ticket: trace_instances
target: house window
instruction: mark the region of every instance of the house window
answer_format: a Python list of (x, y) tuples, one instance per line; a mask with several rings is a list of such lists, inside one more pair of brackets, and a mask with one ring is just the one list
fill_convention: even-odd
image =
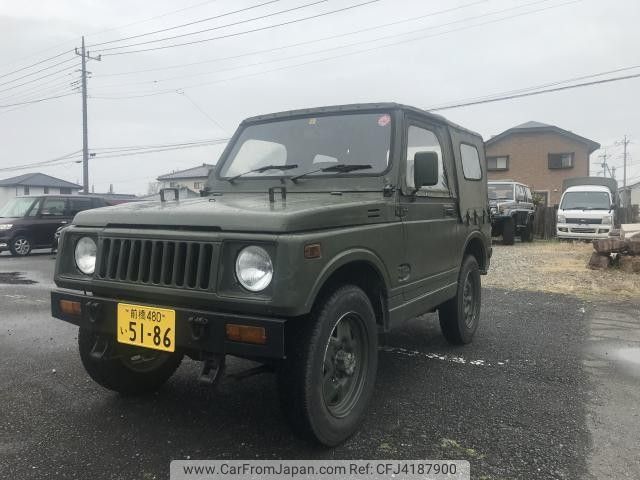
[(197, 190), (201, 190), (203, 187), (203, 182), (194, 182), (194, 189)]
[(49, 187), (43, 187), (43, 193), (45, 194), (49, 194)]
[(574, 164), (574, 153), (554, 153), (548, 155), (548, 169), (564, 169), (573, 168)]
[(28, 186), (24, 186), (23, 189), (23, 195), (29, 195), (30, 193), (30, 187)]
[(71, 194), (71, 188), (65, 187), (61, 187), (60, 190), (60, 194)]
[(509, 156), (495, 156), (493, 157), (487, 157), (487, 169), (490, 171), (505, 171), (509, 169)]
[(176, 182), (170, 182), (169, 184), (169, 188), (174, 188), (178, 187), (178, 183)]

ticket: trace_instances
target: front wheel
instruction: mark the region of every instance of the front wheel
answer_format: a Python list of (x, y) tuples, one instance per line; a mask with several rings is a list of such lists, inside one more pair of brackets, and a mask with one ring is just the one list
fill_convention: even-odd
[(11, 240), (9, 247), (10, 251), (13, 256), (28, 256), (32, 249), (31, 243), (28, 238), (22, 235), (18, 235)]
[(374, 310), (368, 297), (359, 287), (348, 285), (339, 288), (318, 306), (308, 318), (289, 321), (287, 333), (287, 359), (280, 367), (278, 373), (278, 388), (283, 411), (296, 433), (330, 447), (340, 444), (352, 435), (360, 425), (373, 392), (377, 369), (377, 328)]
[(456, 296), (439, 307), (439, 320), (443, 335), (449, 343), (458, 345), (470, 343), (478, 327), (481, 305), (481, 285), (479, 268), (476, 259), (469, 254), (464, 259), (459, 273)]
[(533, 231), (533, 221), (529, 220), (526, 227), (522, 232), (521, 236), (521, 240), (528, 243), (533, 241), (533, 236), (534, 238)]
[[(167, 381), (180, 365), (183, 357), (182, 353), (172, 353), (156, 351), (142, 348), (117, 345), (115, 349), (112, 343), (105, 343), (105, 339), (100, 338), (95, 332), (81, 328), (78, 336), (79, 350), (82, 363), (89, 376), (97, 383), (106, 388), (125, 395), (138, 395), (156, 391)], [(106, 350), (101, 358), (97, 358), (90, 352)]]
[(506, 218), (503, 223), (502, 230), (503, 244), (508, 245), (513, 245), (515, 240), (515, 224), (513, 218)]

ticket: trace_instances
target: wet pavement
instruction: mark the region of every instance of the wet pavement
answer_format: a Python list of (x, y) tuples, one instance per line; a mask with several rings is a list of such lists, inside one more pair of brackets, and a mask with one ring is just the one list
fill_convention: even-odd
[[(0, 478), (167, 479), (170, 459), (199, 458), (272, 459), (449, 458), (470, 460), (473, 478), (498, 479), (565, 478), (638, 478), (640, 365), (637, 357), (640, 346), (640, 308), (628, 304), (589, 304), (575, 298), (541, 293), (485, 289), (481, 327), (472, 345), (452, 348), (442, 339), (435, 314), (413, 320), (384, 338), (375, 397), (362, 429), (344, 445), (330, 451), (298, 440), (288, 429), (279, 410), (273, 375), (263, 374), (239, 381), (225, 377), (216, 392), (197, 382), (198, 364), (187, 360), (159, 393), (141, 398), (123, 398), (90, 382), (76, 354), (77, 328), (49, 316), (49, 293), (54, 260), (50, 253), (22, 259), (0, 256), (0, 403)], [(230, 360), (229, 370), (236, 373), (252, 365), (245, 361)]]

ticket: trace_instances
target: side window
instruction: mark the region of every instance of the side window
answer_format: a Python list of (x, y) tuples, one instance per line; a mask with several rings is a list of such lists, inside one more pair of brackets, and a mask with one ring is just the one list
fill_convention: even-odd
[(531, 203), (533, 202), (531, 190), (527, 187), (525, 187), (525, 196), (526, 202)]
[(64, 198), (46, 198), (43, 204), (41, 214), (47, 216), (64, 216), (65, 212), (65, 203), (66, 203)]
[(446, 177), (446, 173), (444, 169), (441, 145), (436, 136), (432, 131), (416, 126), (409, 126), (408, 131), (406, 168), (406, 183), (409, 188), (415, 188), (414, 181), (414, 157), (417, 152), (435, 152), (438, 156), (438, 164), (439, 180), (438, 184), (428, 187), (422, 187), (420, 191), (425, 191), (434, 196), (449, 196), (450, 194)]
[(40, 206), (41, 200), (39, 199), (37, 199), (34, 203), (29, 211), (28, 216), (31, 217), (36, 217), (39, 213)]
[(470, 180), (482, 180), (482, 171), (478, 151), (476, 147), (472, 145), (461, 143), (460, 145), (460, 149), (464, 178)]
[(92, 208), (92, 203), (90, 198), (69, 198), (69, 216), (75, 216), (79, 211), (87, 210)]
[(526, 201), (525, 191), (524, 187), (520, 185), (516, 185), (516, 200), (518, 201), (522, 201), (522, 202)]

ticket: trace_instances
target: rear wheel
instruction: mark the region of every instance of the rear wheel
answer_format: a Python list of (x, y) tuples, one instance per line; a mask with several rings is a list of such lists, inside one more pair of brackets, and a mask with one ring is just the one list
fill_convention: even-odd
[(506, 218), (503, 223), (502, 230), (503, 243), (506, 245), (513, 245), (515, 238), (515, 226), (513, 218)]
[(439, 319), (442, 332), (446, 340), (452, 344), (465, 344), (470, 343), (478, 327), (481, 305), (481, 286), (479, 266), (474, 256), (468, 255), (464, 259), (459, 273), (456, 296), (439, 307)]
[[(95, 332), (81, 328), (78, 337), (80, 355), (83, 366), (91, 378), (105, 388), (127, 395), (136, 395), (156, 391), (166, 382), (180, 365), (183, 355), (179, 353), (170, 353), (135, 347), (123, 346), (118, 345), (116, 352), (112, 343), (105, 343), (105, 339), (99, 337)], [(104, 355), (98, 357), (90, 352), (104, 350)]]
[(27, 256), (31, 252), (32, 248), (30, 241), (26, 236), (22, 235), (18, 235), (12, 239), (9, 246), (11, 254), (14, 256)]
[(278, 388), (283, 412), (293, 428), (298, 434), (327, 446), (336, 446), (352, 435), (360, 425), (373, 392), (377, 369), (377, 328), (374, 311), (367, 295), (359, 287), (348, 285), (338, 289), (321, 304), (308, 318), (290, 322), (291, 328), (287, 332), (287, 359), (278, 370)]

